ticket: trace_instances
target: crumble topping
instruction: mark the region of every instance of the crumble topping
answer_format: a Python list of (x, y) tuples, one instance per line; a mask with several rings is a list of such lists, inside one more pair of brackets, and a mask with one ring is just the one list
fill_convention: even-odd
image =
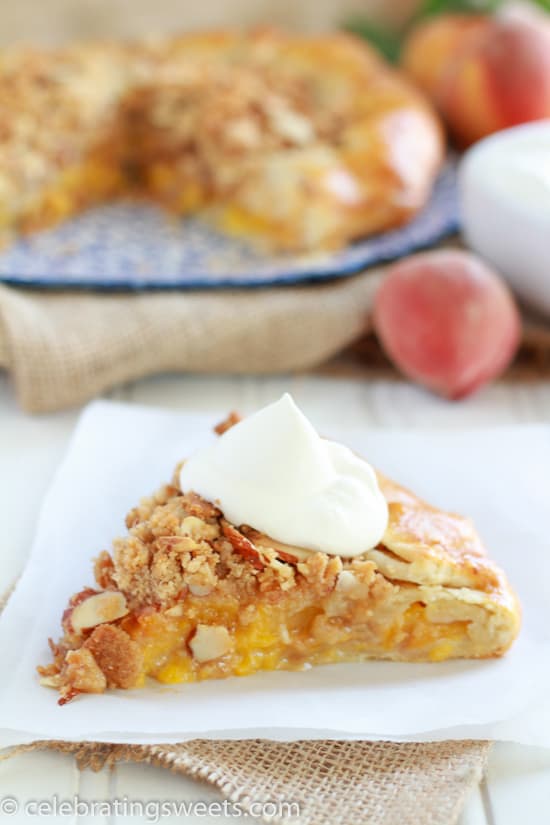
[[(216, 591), (222, 596), (230, 596), (246, 601), (256, 592), (267, 594), (275, 602), (284, 592), (307, 584), (321, 596), (333, 588), (343, 565), (362, 571), (365, 564), (353, 560), (347, 564), (337, 557), (319, 553), (308, 553), (300, 563), (292, 554), (272, 547), (268, 537), (262, 536), (261, 547), (246, 535), (260, 535), (245, 526), (241, 530), (225, 520), (220, 510), (194, 493), (183, 493), (173, 485), (166, 485), (153, 496), (145, 499), (129, 513), (126, 522), (129, 528), (128, 536), (115, 540), (112, 558), (104, 551), (96, 561), (96, 580), (100, 586), (116, 587), (125, 595), (132, 611), (152, 606), (162, 610), (170, 608), (189, 591), (195, 594)], [(374, 569), (374, 565), (369, 562), (366, 567)]]

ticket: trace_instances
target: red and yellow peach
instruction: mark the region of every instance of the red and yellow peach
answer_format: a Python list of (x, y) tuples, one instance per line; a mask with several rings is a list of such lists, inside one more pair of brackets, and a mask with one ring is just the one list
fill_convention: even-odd
[(467, 252), (442, 250), (410, 256), (390, 268), (375, 297), (374, 324), (379, 340), (391, 360), (407, 377), (448, 398), (455, 399), (467, 396), (504, 371), (516, 353), (520, 338), (520, 317), (512, 295), (502, 279), (477, 257)]

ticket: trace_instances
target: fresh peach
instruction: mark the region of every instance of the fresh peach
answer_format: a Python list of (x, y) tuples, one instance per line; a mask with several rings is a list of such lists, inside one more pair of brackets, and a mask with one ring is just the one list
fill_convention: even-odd
[(457, 399), (468, 395), (504, 371), (516, 353), (520, 338), (520, 317), (512, 295), (501, 278), (482, 261), (470, 253), (450, 250), (441, 250), (414, 255), (391, 266), (375, 297), (374, 323), (377, 334), (388, 356), (405, 375), (445, 397)]
[(441, 80), (451, 63), (467, 48), (473, 37), (490, 25), (491, 18), (485, 15), (467, 14), (443, 14), (428, 19), (418, 24), (406, 39), (401, 58), (402, 67), (415, 83), (435, 102), (438, 97)]
[(531, 20), (509, 19), (494, 19), (491, 24), (471, 41), (468, 49), (451, 62), (442, 77), (438, 92), (438, 104), (454, 136), (461, 145), (468, 145), (493, 132), (522, 123), (550, 117), (550, 27), (534, 24)]

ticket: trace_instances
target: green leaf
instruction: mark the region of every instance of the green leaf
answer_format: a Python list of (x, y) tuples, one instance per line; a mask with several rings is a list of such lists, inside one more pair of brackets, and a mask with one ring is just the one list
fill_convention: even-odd
[(417, 20), (423, 17), (449, 13), (490, 13), (495, 11), (502, 5), (504, 0), (424, 0), (415, 18)]
[(395, 63), (398, 61), (401, 48), (402, 37), (400, 33), (395, 31), (373, 23), (366, 18), (359, 17), (353, 18), (343, 24), (344, 29), (367, 40), (377, 48), (390, 62)]
[[(424, 0), (419, 10), (415, 16), (415, 21), (424, 17), (447, 13), (493, 13), (508, 2), (508, 0)], [(535, 4), (550, 12), (550, 0), (530, 0)]]

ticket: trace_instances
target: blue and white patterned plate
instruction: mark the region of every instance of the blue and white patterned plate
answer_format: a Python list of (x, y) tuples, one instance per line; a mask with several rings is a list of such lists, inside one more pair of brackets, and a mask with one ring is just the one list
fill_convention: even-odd
[(122, 202), (93, 209), (58, 227), (21, 239), (0, 254), (0, 281), (11, 284), (46, 287), (80, 287), (96, 289), (125, 289), (241, 287), (292, 284), (345, 276), (382, 262), (394, 259), (435, 243), (459, 228), (455, 167), (450, 162), (437, 181), (430, 201), (423, 211), (407, 226), (353, 244), (342, 250), (322, 254), (265, 256), (242, 242), (219, 234), (198, 220), (171, 218), (153, 206)]

